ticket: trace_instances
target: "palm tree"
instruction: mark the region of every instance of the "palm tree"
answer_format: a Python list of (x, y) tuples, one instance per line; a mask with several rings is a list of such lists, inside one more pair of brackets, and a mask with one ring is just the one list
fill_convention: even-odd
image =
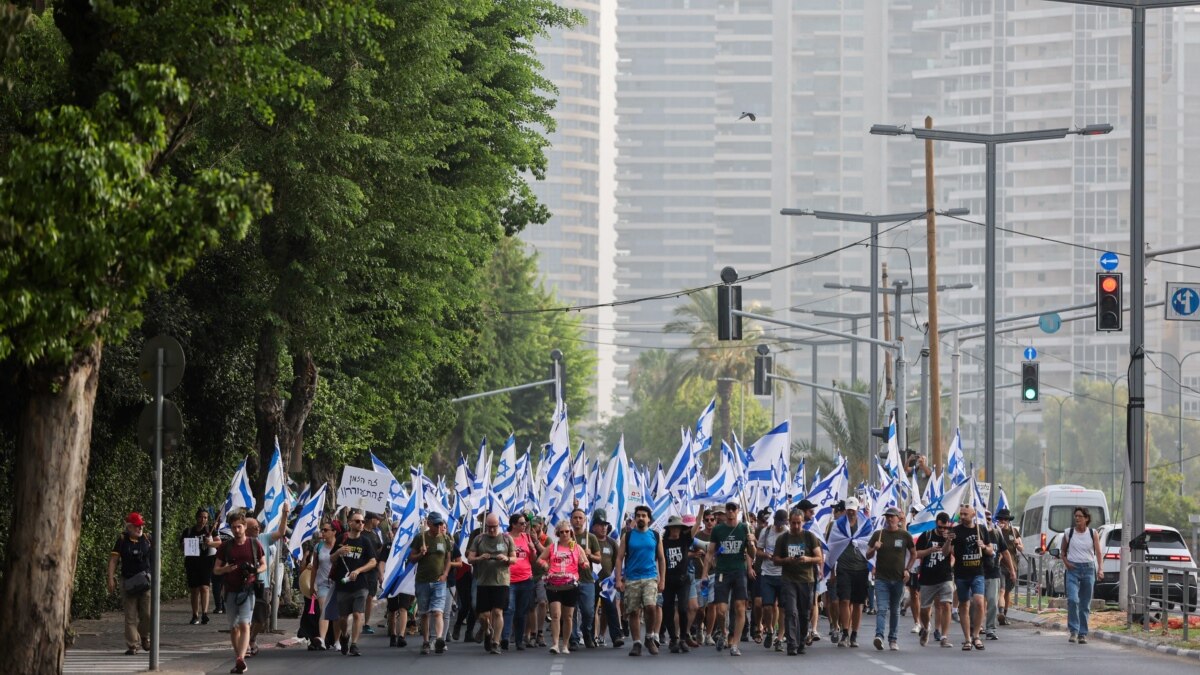
[[(690, 302), (675, 309), (674, 314), (677, 318), (665, 327), (667, 332), (691, 334), (690, 349), (673, 354), (672, 373), (676, 384), (690, 377), (717, 381), (717, 406), (713, 433), (714, 439), (727, 439), (731, 437), (731, 402), (734, 383), (752, 378), (754, 369), (754, 347), (762, 340), (762, 331), (754, 323), (744, 327), (742, 341), (724, 342), (717, 340), (718, 313), (715, 289), (689, 295)], [(779, 374), (787, 373), (777, 365), (774, 371)], [(759, 306), (749, 311), (768, 312)]]
[[(834, 449), (847, 458), (850, 475), (865, 479), (872, 477), (875, 464), (874, 444), (867, 430), (867, 405), (861, 398), (848, 394), (838, 394), (841, 405), (839, 410), (832, 400), (822, 397), (818, 399), (819, 424), (831, 439)], [(832, 453), (811, 446), (805, 441), (800, 441), (800, 448), (806, 455), (832, 465)], [(870, 386), (859, 380), (849, 385), (834, 383), (838, 387), (865, 394)]]

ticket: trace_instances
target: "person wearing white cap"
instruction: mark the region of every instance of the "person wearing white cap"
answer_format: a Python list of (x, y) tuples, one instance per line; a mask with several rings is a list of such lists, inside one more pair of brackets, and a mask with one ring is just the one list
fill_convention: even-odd
[(872, 535), (868, 545), (867, 559), (876, 558), (875, 572), (876, 578), (876, 605), (878, 609), (874, 645), (878, 651), (883, 649), (885, 610), (887, 614), (888, 645), (891, 651), (898, 651), (899, 610), (913, 557), (913, 541), (908, 532), (900, 528), (901, 512), (893, 507), (884, 511), (885, 527)]
[[(835, 563), (834, 574), (830, 582), (836, 584), (839, 601), (842, 633), (838, 642), (839, 647), (858, 648), (857, 633), (862, 617), (863, 606), (867, 599), (868, 587), (868, 562), (858, 548), (848, 544)], [(850, 496), (846, 501), (845, 516), (849, 532), (856, 532), (859, 527), (859, 500)]]

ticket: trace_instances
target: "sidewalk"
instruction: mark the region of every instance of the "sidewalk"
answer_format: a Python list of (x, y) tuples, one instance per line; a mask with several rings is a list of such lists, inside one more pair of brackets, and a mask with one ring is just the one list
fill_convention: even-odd
[[(190, 625), (191, 611), (188, 598), (164, 602), (161, 608), (159, 665), (162, 673), (204, 673), (233, 658), (228, 633), (227, 615), (210, 614), (210, 623), (206, 625)], [(148, 670), (148, 653), (140, 651), (136, 656), (124, 656), (124, 615), (120, 612), (105, 612), (99, 620), (76, 620), (71, 627), (75, 634), (74, 642), (67, 650), (67, 663), (63, 673), (104, 672), (140, 672)], [(295, 633), (297, 620), (280, 618), (281, 633), (259, 636), (260, 649), (273, 648)]]
[[(1160, 653), (1183, 657), (1200, 661), (1200, 650), (1176, 647), (1168, 644), (1164, 644), (1151, 640), (1104, 630), (1091, 630), (1088, 637), (1109, 642), (1142, 648)], [(1042, 616), (1032, 613), (1010, 608), (1008, 612), (1008, 617), (1013, 620), (1024, 622), (1046, 630), (1060, 631), (1066, 635), (1067, 628), (1065, 615), (1058, 613)]]

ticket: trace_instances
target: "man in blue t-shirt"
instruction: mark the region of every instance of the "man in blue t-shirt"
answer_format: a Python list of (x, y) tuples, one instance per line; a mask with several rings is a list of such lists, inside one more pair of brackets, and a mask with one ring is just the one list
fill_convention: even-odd
[(661, 617), (657, 602), (658, 594), (664, 590), (666, 561), (661, 539), (658, 533), (649, 529), (653, 514), (647, 505), (639, 505), (635, 508), (634, 527), (621, 537), (614, 565), (614, 583), (617, 590), (623, 593), (624, 606), (629, 618), (630, 628), (634, 642), (630, 652), (630, 656), (639, 656), (642, 650), (641, 629), (640, 625), (642, 612), (645, 611), (647, 628), (646, 647), (650, 654), (657, 654), (659, 643), (657, 634)]

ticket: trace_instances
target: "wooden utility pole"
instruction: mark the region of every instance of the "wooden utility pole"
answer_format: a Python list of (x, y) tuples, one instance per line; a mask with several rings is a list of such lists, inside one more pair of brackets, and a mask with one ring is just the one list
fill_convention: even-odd
[[(931, 465), (936, 467), (944, 464), (940, 414), (939, 332), (938, 334), (936, 211), (934, 180), (934, 162), (933, 141), (928, 139), (925, 142), (925, 183), (927, 210), (927, 281), (928, 293), (929, 369), (928, 395), (929, 405), (929, 420), (922, 420), (922, 424), (929, 424), (932, 447)], [(928, 115), (925, 119), (925, 129), (933, 129), (933, 119)]]
[[(887, 264), (883, 262), (882, 269), (881, 288), (885, 291), (880, 294), (882, 298), (882, 308), (884, 340), (890, 342), (891, 336), (888, 303), (888, 277)], [(893, 384), (893, 376), (892, 357), (890, 351), (885, 351), (885, 381), (884, 400), (895, 400)], [(885, 410), (885, 421), (888, 414)]]

